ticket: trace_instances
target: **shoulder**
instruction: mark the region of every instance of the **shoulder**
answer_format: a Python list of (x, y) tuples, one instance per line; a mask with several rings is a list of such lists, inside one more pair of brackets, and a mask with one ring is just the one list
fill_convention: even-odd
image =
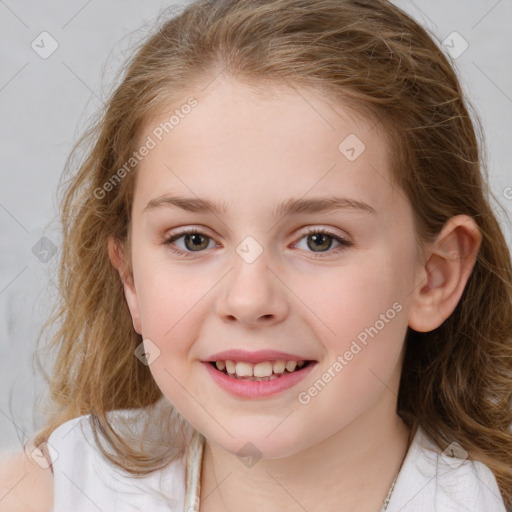
[[(54, 475), (54, 512), (83, 512), (91, 510), (93, 503), (103, 510), (128, 512), (147, 509), (155, 512), (181, 510), (185, 488), (185, 462), (182, 457), (174, 460), (164, 468), (144, 475), (134, 475), (113, 464), (101, 451), (96, 441), (92, 426), (91, 415), (84, 415), (65, 422), (52, 432), (48, 440), (48, 446), (51, 456)], [(137, 433), (141, 411), (120, 410), (108, 415), (116, 427), (116, 418), (122, 417), (134, 422)], [(101, 442), (108, 452), (113, 451), (105, 443)]]
[[(53, 510), (54, 492), (54, 464), (62, 449), (62, 440), (78, 423), (84, 423), (87, 419), (86, 415), (63, 423), (52, 432), (47, 442), (42, 443), (36, 447), (30, 441), (25, 448), (25, 451), (10, 453), (0, 454), (0, 512), (49, 512)], [(77, 438), (70, 435), (68, 446), (76, 443)]]
[(442, 452), (428, 437), (423, 430), (419, 429), (410, 447), (397, 480), (388, 508), (388, 512), (395, 512), (399, 510), (403, 512), (432, 512), (446, 512), (456, 510), (464, 510), (468, 512), (507, 512), (493, 472), (481, 462), (469, 459), (462, 446), (454, 442)]
[(46, 459), (39, 450), (30, 448), (27, 452), (20, 452), (0, 455), (0, 512), (51, 512), (53, 505), (53, 476)]

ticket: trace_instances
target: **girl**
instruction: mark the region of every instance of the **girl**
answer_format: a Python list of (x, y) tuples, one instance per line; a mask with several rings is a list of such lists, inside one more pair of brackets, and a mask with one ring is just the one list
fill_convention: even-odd
[[(60, 272), (61, 306), (51, 322), (60, 321), (52, 346), (59, 349), (50, 384), (55, 408), (47, 425), (26, 448), (31, 469), (11, 469), (13, 483), (26, 471), (35, 475), (31, 490), (52, 489), (46, 503), (39, 493), (30, 506), (39, 510), (70, 511), (256, 511), (503, 511), (512, 509), (512, 271), (509, 251), (492, 209), (477, 138), (459, 82), (450, 63), (431, 37), (409, 16), (385, 0), (199, 0), (162, 25), (133, 57), (102, 118), (84, 140), (92, 143), (87, 157), (67, 186), (62, 204), (64, 235)], [(8, 496), (13, 511), (28, 485), (21, 483)]]

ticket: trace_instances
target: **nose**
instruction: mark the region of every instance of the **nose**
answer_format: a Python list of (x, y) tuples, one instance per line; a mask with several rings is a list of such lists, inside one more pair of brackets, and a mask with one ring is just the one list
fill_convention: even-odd
[(268, 260), (264, 257), (265, 253), (261, 254), (255, 261), (247, 262), (235, 252), (234, 257), (234, 266), (223, 281), (223, 288), (216, 301), (216, 313), (226, 323), (234, 323), (238, 322), (249, 328), (267, 327), (282, 322), (289, 312), (289, 304), (287, 299), (286, 286), (277, 270), (270, 268)]

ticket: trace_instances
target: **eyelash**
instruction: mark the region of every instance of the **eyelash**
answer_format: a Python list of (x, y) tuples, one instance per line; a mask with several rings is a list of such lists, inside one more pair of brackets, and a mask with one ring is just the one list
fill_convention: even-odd
[[(335, 250), (324, 253), (317, 253), (311, 252), (315, 258), (320, 258), (329, 256), (333, 254), (337, 254), (352, 246), (352, 242), (335, 234), (327, 229), (319, 229), (310, 228), (300, 237), (299, 242), (303, 238), (313, 234), (322, 234), (327, 235), (342, 244)], [(173, 248), (173, 242), (187, 235), (199, 234), (205, 236), (206, 238), (213, 239), (199, 230), (193, 228), (173, 235), (163, 241), (164, 245), (168, 245), (169, 250), (174, 253), (187, 257), (196, 252), (200, 253), (204, 251), (185, 251)]]

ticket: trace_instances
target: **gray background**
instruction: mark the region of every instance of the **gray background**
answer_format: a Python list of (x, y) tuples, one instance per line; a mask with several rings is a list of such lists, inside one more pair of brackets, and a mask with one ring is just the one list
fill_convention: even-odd
[[(57, 186), (67, 156), (90, 116), (106, 99), (119, 65), (130, 52), (130, 47), (142, 38), (162, 9), (180, 3), (155, 0), (65, 1), (0, 0), (0, 133), (1, 155), (0, 180), (0, 452), (16, 450), (41, 423), (38, 401), (46, 390), (33, 362), (35, 342), (53, 298), (60, 239), (57, 215)], [(486, 133), (491, 186), (508, 213), (512, 213), (512, 179), (512, 146), (508, 138), (512, 133), (512, 33), (509, 25), (512, 18), (512, 0), (416, 0), (396, 0), (397, 4), (434, 32), (441, 42), (456, 30), (470, 46), (455, 60), (465, 91), (481, 117)], [(41, 52), (51, 47), (48, 38), (42, 47), (40, 33), (47, 31), (59, 47), (45, 60), (30, 46), (34, 40)], [(511, 227), (502, 213), (496, 211), (511, 247)], [(455, 41), (455, 49), (462, 47)]]

